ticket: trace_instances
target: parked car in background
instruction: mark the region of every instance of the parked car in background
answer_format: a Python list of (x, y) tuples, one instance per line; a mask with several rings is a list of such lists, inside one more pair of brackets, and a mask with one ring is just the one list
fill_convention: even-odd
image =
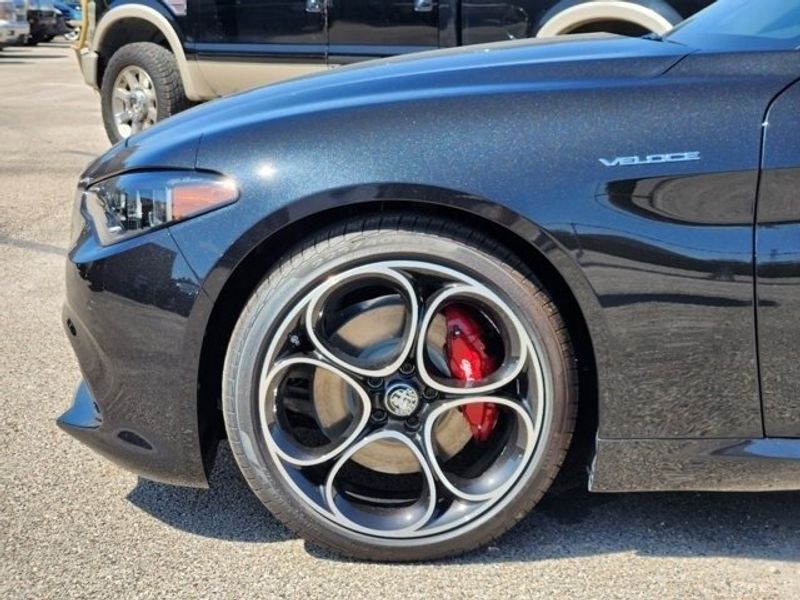
[(21, 44), (25, 42), (29, 34), (30, 28), (26, 18), (24, 10), (19, 10), (17, 3), (13, 0), (0, 0), (0, 50), (7, 46)]
[(79, 37), (82, 20), (82, 14), (81, 7), (79, 2), (64, 2), (56, 1), (54, 5), (57, 12), (57, 23), (55, 29), (52, 33), (45, 41), (49, 41), (58, 36), (62, 36), (68, 41), (76, 41)]
[(53, 0), (25, 0), (26, 6), (26, 12), (30, 30), (26, 43), (27, 45), (34, 46), (41, 42), (49, 40), (57, 28), (57, 15)]
[(84, 20), (88, 27), (87, 41), (78, 54), (85, 81), (100, 91), (104, 124), (110, 139), (115, 142), (197, 102), (265, 84), (358, 61), (444, 47), (570, 33), (606, 31), (628, 35), (661, 34), (686, 17), (709, 4), (712, 0), (493, 0), (339, 0), (330, 3), (325, 0), (149, 0), (91, 0)]

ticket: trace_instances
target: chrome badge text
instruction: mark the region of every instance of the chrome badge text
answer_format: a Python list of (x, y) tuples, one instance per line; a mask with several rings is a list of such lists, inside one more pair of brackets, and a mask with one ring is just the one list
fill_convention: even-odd
[(652, 154), (644, 156), (632, 156), (618, 157), (611, 159), (600, 158), (599, 161), (607, 167), (629, 166), (679, 162), (692, 161), (696, 161), (701, 159), (699, 150), (698, 151), (685, 152), (658, 154)]

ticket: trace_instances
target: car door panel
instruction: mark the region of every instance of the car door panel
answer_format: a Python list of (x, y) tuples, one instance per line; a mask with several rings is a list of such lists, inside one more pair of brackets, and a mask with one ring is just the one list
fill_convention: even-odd
[(795, 83), (774, 102), (768, 114), (763, 157), (763, 167), (758, 205), (758, 224), (756, 234), (756, 255), (760, 370), (766, 436), (783, 437), (800, 437), (800, 118), (800, 83)]
[(434, 49), (439, 47), (440, 2), (448, 0), (328, 0), (328, 15), (329, 61), (335, 64), (370, 58)]
[(319, 0), (202, 0), (189, 5), (189, 18), (193, 24), (194, 42), (187, 48), (194, 52), (200, 71), (213, 90), (220, 95), (324, 69), (327, 42), (324, 5)]
[(534, 36), (539, 22), (543, 15), (557, 4), (557, 0), (549, 0), (545, 2), (538, 0), (513, 0), (509, 2), (503, 2), (495, 0), (461, 0), (461, 12), (462, 44), (484, 43), (502, 40), (521, 39)]

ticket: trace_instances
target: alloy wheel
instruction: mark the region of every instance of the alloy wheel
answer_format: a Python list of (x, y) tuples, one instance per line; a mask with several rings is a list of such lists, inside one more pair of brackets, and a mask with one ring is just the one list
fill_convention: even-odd
[(284, 480), (304, 505), (342, 528), (368, 536), (408, 541), (429, 536), (458, 535), (498, 513), (535, 470), (549, 392), (537, 339), (529, 334), (512, 308), (499, 294), (469, 275), (432, 262), (388, 260), (346, 269), (328, 276), (290, 302), (269, 340), (260, 365), (257, 408), (262, 443)]
[(157, 96), (154, 84), (148, 73), (143, 69), (135, 65), (131, 65), (121, 69), (114, 82), (112, 97), (112, 107), (114, 122), (118, 133), (121, 138), (126, 138), (151, 126), (158, 120)]

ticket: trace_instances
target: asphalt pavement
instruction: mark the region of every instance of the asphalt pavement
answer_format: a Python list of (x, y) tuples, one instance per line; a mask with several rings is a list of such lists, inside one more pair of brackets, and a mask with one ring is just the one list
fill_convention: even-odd
[(54, 419), (67, 408), (80, 375), (60, 322), (64, 266), (74, 185), (85, 164), (109, 146), (101, 124), (98, 96), (83, 83), (74, 57), (65, 42), (30, 48), (8, 48), (0, 53), (0, 453), (0, 598), (197, 598), (440, 598), (800, 598), (800, 493), (738, 494), (588, 494), (581, 471), (566, 474), (530, 517), (491, 546), (454, 560), (419, 565), (381, 565), (352, 562), (311, 547), (280, 525), (249, 492), (226, 447), (222, 448), (207, 490), (182, 489), (145, 481), (114, 466), (57, 429)]

